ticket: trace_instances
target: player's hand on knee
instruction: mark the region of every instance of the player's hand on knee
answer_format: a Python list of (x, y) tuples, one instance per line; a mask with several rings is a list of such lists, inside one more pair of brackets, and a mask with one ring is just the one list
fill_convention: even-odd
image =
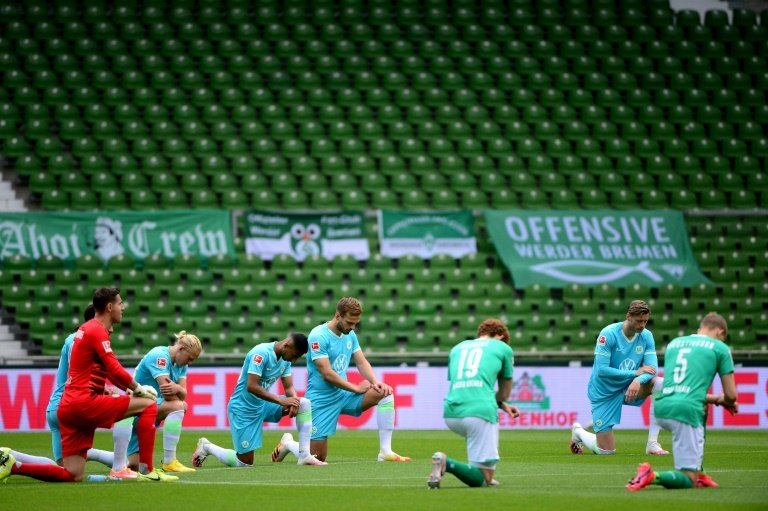
[(288, 397), (281, 399), (280, 403), (283, 408), (283, 415), (287, 415), (292, 418), (296, 416), (298, 412), (300, 404), (300, 398), (296, 397)]
[(393, 388), (388, 385), (384, 384), (380, 382), (377, 382), (376, 384), (371, 387), (385, 397), (391, 395), (393, 392)]
[(170, 381), (159, 385), (160, 391), (164, 397), (169, 398), (175, 397), (178, 391), (177, 384)]
[(286, 397), (281, 399), (280, 404), (285, 407), (293, 407), (298, 408), (300, 405), (300, 398), (296, 397)]
[(288, 417), (293, 418), (298, 414), (298, 410), (299, 410), (297, 406), (290, 406), (285, 409), (285, 415), (288, 415)]
[(357, 384), (357, 393), (359, 394), (363, 394), (367, 392), (368, 390), (373, 388), (373, 387), (369, 381), (365, 380), (364, 380)]

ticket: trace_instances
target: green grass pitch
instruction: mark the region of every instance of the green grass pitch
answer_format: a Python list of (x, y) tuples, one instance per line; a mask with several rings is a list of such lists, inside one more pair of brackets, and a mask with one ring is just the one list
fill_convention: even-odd
[[(623, 489), (638, 463), (652, 457), (643, 455), (646, 432), (617, 430), (617, 456), (572, 455), (568, 448), (569, 431), (501, 431), (501, 460), (496, 475), (501, 487), (468, 489), (447, 473), (441, 490), (431, 491), (425, 487), (432, 453), (439, 449), (458, 459), (465, 460), (464, 441), (448, 431), (395, 431), (394, 450), (414, 458), (410, 463), (378, 463), (376, 431), (342, 431), (330, 439), (329, 467), (297, 467), (290, 456), (282, 463), (271, 463), (268, 456), (281, 433), (268, 431), (253, 469), (226, 468), (211, 456), (196, 473), (182, 474), (179, 483), (137, 483), (133, 482), (64, 484), (42, 483), (14, 475), (0, 489), (0, 507), (3, 511), (53, 509), (64, 510), (152, 510), (173, 511), (301, 509), (321, 511), (425, 509), (482, 510), (501, 509), (569, 510), (576, 509), (621, 511), (642, 509), (715, 510), (768, 509), (768, 431), (709, 431), (704, 465), (721, 488), (675, 491), (653, 486), (633, 494)], [(50, 442), (48, 433), (2, 434), (0, 444), (33, 454), (49, 456)], [(198, 437), (202, 435), (221, 445), (230, 446), (228, 432), (183, 431), (178, 457), (188, 465)], [(658, 470), (672, 469), (672, 456), (649, 459)], [(111, 436), (104, 431), (97, 434), (96, 448), (111, 449)], [(87, 465), (88, 473), (106, 473), (108, 469), (92, 461)], [(671, 447), (669, 433), (661, 432), (664, 447)], [(156, 459), (160, 457), (161, 439), (158, 434)]]

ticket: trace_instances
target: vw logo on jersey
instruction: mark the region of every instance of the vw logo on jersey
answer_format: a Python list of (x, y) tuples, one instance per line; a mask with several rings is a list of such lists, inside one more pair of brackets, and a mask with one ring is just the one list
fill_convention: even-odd
[(340, 354), (342, 355), (337, 356), (333, 363), (333, 369), (338, 373), (344, 372), (347, 367), (347, 359), (345, 354)]
[(619, 369), (624, 370), (630, 371), (634, 371), (636, 366), (635, 362), (633, 360), (629, 359), (624, 359), (619, 366)]

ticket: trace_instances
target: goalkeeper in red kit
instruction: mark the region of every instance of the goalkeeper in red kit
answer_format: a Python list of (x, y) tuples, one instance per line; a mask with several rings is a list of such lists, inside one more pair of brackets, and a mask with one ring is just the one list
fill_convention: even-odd
[[(45, 481), (62, 482), (81, 481), (84, 476), (87, 451), (93, 446), (94, 435), (97, 428), (111, 428), (113, 423), (127, 417), (138, 416), (136, 427), (138, 432), (141, 479), (156, 481), (166, 481), (179, 479), (155, 469), (153, 465), (153, 455), (155, 436), (155, 421), (157, 414), (156, 395), (137, 383), (121, 365), (112, 351), (110, 344), (110, 332), (112, 325), (120, 323), (125, 307), (118, 288), (100, 288), (95, 291), (93, 297), (95, 317), (81, 326), (76, 333), (71, 353), (67, 382), (58, 410), (62, 444), (63, 466), (43, 465), (17, 462), (5, 447), (0, 449), (0, 481), (13, 474), (22, 475)], [(120, 389), (133, 391), (130, 395), (105, 395), (105, 383), (107, 379)]]

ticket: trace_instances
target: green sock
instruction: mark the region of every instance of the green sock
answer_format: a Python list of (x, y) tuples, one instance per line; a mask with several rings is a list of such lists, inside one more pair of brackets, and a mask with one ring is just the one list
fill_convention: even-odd
[(659, 484), (668, 489), (687, 489), (693, 487), (691, 480), (685, 473), (675, 470), (670, 471), (658, 472), (656, 481), (653, 482)]
[(464, 463), (458, 462), (446, 456), (446, 472), (454, 474), (457, 478), (465, 484), (471, 487), (482, 487), (485, 483), (485, 477), (482, 471), (476, 467)]

